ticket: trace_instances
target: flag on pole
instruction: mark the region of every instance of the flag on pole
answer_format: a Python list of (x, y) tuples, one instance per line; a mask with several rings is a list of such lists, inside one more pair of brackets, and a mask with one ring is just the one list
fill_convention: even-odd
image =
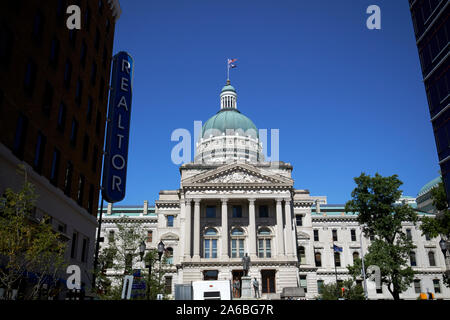
[(228, 59), (228, 64), (231, 65), (233, 65), (231, 64), (237, 61), (237, 59)]
[(342, 252), (343, 251), (342, 247), (340, 247), (336, 245), (333, 244), (333, 248), (334, 252)]

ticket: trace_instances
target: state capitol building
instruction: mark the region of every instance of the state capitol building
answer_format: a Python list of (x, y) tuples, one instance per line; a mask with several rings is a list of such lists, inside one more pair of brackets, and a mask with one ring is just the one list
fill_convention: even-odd
[[(200, 280), (237, 280), (243, 275), (242, 258), (247, 252), (251, 259), (250, 276), (259, 280), (262, 299), (279, 298), (284, 287), (303, 287), (306, 299), (314, 299), (320, 294), (323, 284), (335, 282), (336, 272), (338, 280), (349, 279), (347, 265), (352, 265), (354, 259), (366, 253), (371, 240), (362, 236), (356, 213), (345, 213), (344, 205), (327, 204), (327, 196), (312, 196), (308, 189), (295, 189), (292, 174), (293, 167), (289, 162), (265, 162), (257, 127), (237, 107), (237, 92), (228, 80), (220, 94), (220, 110), (203, 124), (201, 137), (197, 143), (194, 162), (182, 164), (180, 168), (180, 188), (175, 190), (162, 190), (153, 207), (145, 200), (143, 205), (129, 206), (108, 206), (103, 215), (102, 235), (105, 239), (102, 247), (108, 246), (108, 235), (116, 231), (118, 223), (137, 223), (146, 233), (148, 250), (163, 241), (169, 256), (170, 269), (164, 276), (167, 290), (173, 297), (175, 284), (186, 284)], [(421, 292), (433, 292), (436, 298), (450, 298), (450, 289), (443, 284), (442, 274), (445, 270), (445, 261), (439, 246), (440, 238), (428, 239), (414, 225), (404, 223), (405, 232), (413, 239), (416, 248), (410, 259), (411, 265), (416, 272), (415, 280), (409, 289), (401, 294), (402, 299), (416, 299)], [(393, 299), (386, 287), (377, 290), (374, 282), (368, 281), (368, 294), (370, 299)], [(431, 211), (421, 211), (414, 198), (405, 197), (400, 200), (406, 202), (418, 210), (419, 215), (433, 215)], [(333, 243), (343, 248), (342, 252), (333, 252)], [(423, 193), (428, 192), (434, 186), (429, 186)]]

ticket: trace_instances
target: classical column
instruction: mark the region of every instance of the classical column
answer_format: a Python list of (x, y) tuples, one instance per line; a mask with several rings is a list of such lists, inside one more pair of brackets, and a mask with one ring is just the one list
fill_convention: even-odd
[(283, 224), (282, 211), (282, 199), (276, 199), (276, 220), (277, 226), (276, 230), (277, 246), (278, 255), (283, 255), (285, 254), (284, 247)]
[(248, 199), (249, 201), (249, 255), (251, 259), (256, 258), (257, 258), (256, 251), (256, 230), (255, 209), (255, 200), (257, 199)]
[(290, 257), (294, 256), (293, 247), (293, 232), (292, 228), (291, 209), (291, 202), (290, 198), (286, 198), (285, 201), (285, 220), (286, 226), (285, 224), (286, 232), (286, 243), (285, 241), (286, 249), (286, 255), (290, 256)]
[(201, 199), (194, 199), (195, 204), (194, 211), (194, 231), (193, 229), (194, 235), (194, 246), (193, 244), (194, 252), (194, 259), (200, 259), (200, 203)]
[(222, 216), (222, 248), (221, 252), (223, 260), (224, 259), (229, 259), (228, 246), (228, 208), (227, 203), (228, 199), (222, 199), (221, 218)]
[(184, 255), (189, 258), (191, 258), (191, 242), (192, 238), (191, 231), (191, 199), (186, 199), (185, 204), (184, 213), (185, 211), (185, 229), (184, 250)]

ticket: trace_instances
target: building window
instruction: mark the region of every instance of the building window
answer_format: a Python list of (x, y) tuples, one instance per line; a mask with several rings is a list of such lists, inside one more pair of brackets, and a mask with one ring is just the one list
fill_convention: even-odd
[(296, 215), (296, 226), (301, 226), (303, 225), (302, 220), (303, 220), (303, 216), (301, 215)]
[(60, 132), (64, 132), (66, 119), (66, 105), (62, 102), (61, 101), (59, 108), (57, 122), (57, 127)]
[(258, 232), (258, 257), (261, 258), (271, 258), (271, 231), (267, 228), (260, 228)]
[(103, 12), (103, 0), (99, 0), (98, 3), (98, 11), (101, 16)]
[(174, 225), (174, 216), (172, 215), (168, 215), (167, 218), (167, 227), (173, 227)]
[(419, 293), (420, 295), (421, 291), (421, 281), (419, 279), (415, 279), (414, 281), (414, 285), (415, 293)]
[(65, 177), (64, 188), (64, 193), (68, 196), (70, 196), (71, 190), (72, 179), (73, 171), (73, 165), (71, 161), (68, 161), (67, 164)]
[(37, 68), (35, 62), (31, 59), (29, 59), (26, 66), (24, 81), (24, 85), (25, 93), (29, 96), (31, 96), (34, 90), (36, 78)]
[(172, 294), (172, 277), (170, 276), (166, 276), (165, 279), (165, 290), (164, 288), (165, 294)]
[(433, 251), (429, 251), (428, 253), (428, 257), (430, 266), (436, 266), (435, 259), (435, 255)]
[(108, 234), (108, 242), (114, 242), (115, 231), (114, 230), (110, 230)]
[(68, 60), (66, 60), (66, 62), (64, 72), (64, 85), (66, 89), (69, 89), (70, 87), (71, 78), (72, 70), (72, 65), (70, 61)]
[(307, 276), (305, 275), (301, 275), (299, 276), (300, 280), (300, 287), (303, 288), (305, 293), (307, 293)]
[(37, 173), (41, 173), (42, 169), (43, 160), (45, 151), (46, 139), (46, 137), (41, 133), (43, 132), (38, 132), (36, 145), (35, 150), (35, 155), (33, 165)]
[(92, 119), (93, 103), (92, 97), (90, 96), (88, 96), (87, 108), (86, 115), (87, 123), (89, 123), (90, 124)]
[(323, 292), (324, 285), (324, 281), (322, 280), (317, 280), (317, 282), (318, 294), (322, 294)]
[(321, 254), (320, 252), (316, 252), (315, 255), (315, 265), (316, 267), (320, 267), (322, 266), (321, 261)]
[(441, 293), (441, 291), (440, 280), (438, 279), (434, 279), (433, 281), (434, 291), (436, 294)]
[(356, 260), (359, 259), (359, 253), (355, 251), (353, 254), (353, 262), (354, 264)]
[(356, 241), (356, 231), (355, 229), (351, 229), (351, 241)]
[(146, 241), (150, 243), (151, 243), (153, 239), (152, 240), (153, 233), (150, 229), (148, 232), (147, 230), (147, 237)]
[(412, 240), (412, 238), (411, 229), (406, 229), (406, 236), (408, 240)]
[(301, 265), (306, 264), (306, 259), (305, 248), (303, 246), (299, 246), (301, 247), (298, 247), (298, 260)]
[(232, 207), (233, 213), (232, 217), (235, 218), (242, 218), (242, 206), (238, 205)]
[(259, 208), (259, 217), (262, 218), (267, 218), (269, 217), (269, 213), (268, 206), (266, 205), (260, 205)]
[(53, 87), (47, 80), (46, 84), (43, 97), (43, 101), (42, 110), (45, 115), (48, 116), (50, 115), (52, 104), (54, 92)]
[(234, 228), (231, 233), (231, 257), (234, 258), (242, 258), (244, 255), (244, 249), (245, 251), (244, 244), (245, 238), (244, 231), (240, 228)]
[(60, 44), (59, 45), (59, 41), (57, 38), (53, 38), (51, 43), (50, 54), (50, 65), (54, 67), (56, 67), (58, 61)]
[(217, 258), (217, 231), (213, 228), (209, 228), (205, 231), (204, 242), (204, 258)]
[(23, 159), (24, 151), (28, 126), (28, 118), (22, 114), (20, 114), (17, 122), (13, 149), (14, 153), (19, 159)]
[(333, 241), (338, 241), (337, 230), (333, 229), (332, 232), (332, 237)]
[(319, 241), (319, 230), (316, 229), (313, 231), (314, 235), (314, 241)]
[(431, 240), (430, 236), (427, 234), (425, 234), (425, 238), (427, 241)]
[(416, 256), (415, 252), (410, 252), (410, 265), (413, 266), (417, 266), (416, 257)]
[(78, 186), (77, 201), (80, 206), (82, 206), (83, 202), (84, 189), (85, 181), (85, 177), (82, 175), (79, 176)]
[(60, 151), (56, 148), (54, 148), (52, 159), (50, 177), (50, 181), (53, 185), (57, 186), (58, 182), (59, 167), (60, 161)]
[(206, 209), (206, 218), (215, 218), (216, 216), (216, 207), (214, 206), (207, 206)]
[(86, 134), (85, 134), (83, 142), (82, 159), (84, 161), (88, 160), (87, 159), (89, 146), (89, 136)]
[(340, 253), (338, 252), (334, 252), (334, 256), (335, 264), (336, 267), (340, 267), (341, 266), (341, 262)]
[(75, 259), (77, 254), (78, 240), (78, 234), (77, 232), (73, 232), (72, 238), (71, 251), (71, 258)]
[(72, 122), (70, 138), (70, 142), (72, 146), (75, 146), (76, 144), (78, 128), (78, 123), (75, 118), (73, 118)]
[(89, 249), (89, 239), (87, 238), (83, 238), (82, 247), (81, 261), (83, 262), (87, 262), (88, 253)]

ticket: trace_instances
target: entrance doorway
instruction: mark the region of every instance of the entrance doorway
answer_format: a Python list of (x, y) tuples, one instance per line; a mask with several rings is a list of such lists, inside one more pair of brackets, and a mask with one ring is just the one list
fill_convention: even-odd
[(276, 292), (275, 279), (275, 275), (276, 271), (274, 270), (263, 270), (261, 271), (262, 283), (262, 293), (274, 293)]
[(243, 274), (243, 270), (233, 270), (232, 273), (232, 286), (233, 298), (237, 298), (241, 297), (242, 280), (241, 279), (244, 273)]
[(218, 271), (216, 270), (204, 270), (203, 273), (203, 280), (207, 281), (210, 280), (218, 280)]

